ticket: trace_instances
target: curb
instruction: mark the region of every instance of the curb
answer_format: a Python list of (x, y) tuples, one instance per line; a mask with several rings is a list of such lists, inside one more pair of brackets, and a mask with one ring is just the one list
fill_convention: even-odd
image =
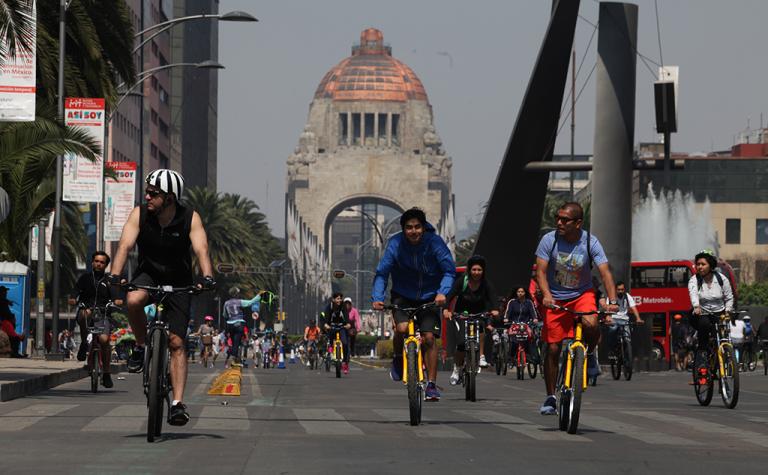
[[(84, 368), (75, 368), (58, 372), (34, 377), (18, 381), (7, 383), (0, 385), (0, 402), (3, 402), (27, 396), (68, 383), (73, 382), (88, 377), (90, 373)], [(126, 371), (127, 367), (126, 363), (111, 364), (111, 374), (117, 374)]]

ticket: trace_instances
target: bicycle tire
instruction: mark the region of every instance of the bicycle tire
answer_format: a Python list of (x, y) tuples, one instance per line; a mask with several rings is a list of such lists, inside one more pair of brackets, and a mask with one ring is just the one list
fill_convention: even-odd
[(330, 354), (326, 354), (325, 358), (324, 359), (324, 363), (326, 372), (330, 372), (331, 362)]
[(161, 382), (163, 339), (163, 335), (161, 330), (155, 330), (151, 335), (149, 354), (148, 406), (147, 441), (154, 442), (155, 438), (160, 435), (162, 422), (162, 405)]
[(631, 343), (630, 341), (626, 341), (624, 345), (623, 366), (624, 377), (626, 381), (630, 381), (632, 377), (633, 373), (633, 357)]
[(341, 358), (341, 351), (340, 347), (337, 346), (335, 349), (335, 360), (334, 362), (336, 378), (341, 378), (341, 367), (342, 363)]
[(503, 357), (502, 376), (506, 376), (509, 364), (509, 347), (507, 341), (502, 341), (502, 351)]
[(736, 407), (739, 397), (739, 373), (732, 347), (724, 346), (722, 355), (725, 374), (719, 375), (719, 382), (721, 397), (726, 408), (733, 409)]
[(768, 375), (768, 349), (767, 349), (763, 351), (763, 361), (764, 371), (764, 375)]
[(523, 353), (520, 348), (520, 343), (518, 343), (518, 349), (516, 361), (516, 374), (518, 380), (524, 380), (525, 370), (525, 357)]
[(420, 388), (420, 382), (418, 376), (418, 350), (416, 342), (410, 342), (407, 346), (406, 352), (407, 388), (409, 403), (409, 416), (411, 426), (415, 426), (419, 424), (421, 420), (422, 398)]
[(477, 353), (473, 340), (472, 342), (468, 343), (467, 353), (468, 360), (465, 365), (465, 400), (468, 401), (475, 402), (476, 398), (475, 383), (476, 385), (476, 365), (478, 364), (476, 352)]
[(565, 344), (561, 354), (558, 376), (557, 385), (559, 392), (557, 411), (558, 415), (558, 427), (560, 431), (566, 431), (569, 423), (569, 411), (566, 409), (570, 406), (571, 390), (564, 387), (566, 364), (567, 364), (568, 354)]
[(583, 389), (584, 377), (585, 355), (583, 347), (576, 347), (573, 352), (573, 368), (571, 378), (571, 398), (569, 406), (569, 418), (567, 432), (570, 434), (576, 434), (578, 430), (578, 426), (580, 413), (580, 407)]
[(100, 351), (97, 346), (90, 350), (90, 358), (91, 368), (90, 372), (91, 380), (91, 392), (95, 394), (98, 390), (100, 371)]
[(497, 376), (501, 375), (502, 366), (503, 360), (502, 362), (501, 349), (501, 343), (494, 344), (494, 356), (495, 368)]
[(621, 343), (618, 343), (613, 351), (613, 356), (610, 361), (612, 379), (616, 380), (620, 380), (623, 364), (623, 349)]
[(538, 369), (538, 364), (530, 362), (528, 362), (527, 365), (528, 373), (531, 379), (535, 379), (537, 375)]
[[(711, 377), (708, 378), (706, 383), (702, 385), (697, 376), (698, 369), (695, 362), (695, 354), (694, 357), (694, 368), (692, 372), (693, 383), (695, 395), (699, 404), (702, 406), (708, 406), (712, 400), (713, 394), (713, 382)], [(711, 368), (712, 364), (708, 364), (708, 367)], [(707, 358), (708, 362), (709, 358)]]

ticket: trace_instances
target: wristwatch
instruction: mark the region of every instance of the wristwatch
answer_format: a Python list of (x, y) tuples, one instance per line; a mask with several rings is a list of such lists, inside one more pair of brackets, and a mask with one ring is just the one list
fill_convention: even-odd
[(609, 298), (608, 303), (610, 305), (617, 305), (618, 301), (616, 300), (610, 300)]

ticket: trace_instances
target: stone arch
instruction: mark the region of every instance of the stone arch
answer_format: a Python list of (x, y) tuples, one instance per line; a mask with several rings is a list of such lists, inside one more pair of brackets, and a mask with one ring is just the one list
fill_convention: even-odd
[(324, 243), (329, 243), (329, 234), (331, 225), (338, 214), (348, 207), (371, 203), (390, 207), (395, 209), (400, 213), (404, 212), (406, 208), (403, 204), (398, 202), (392, 197), (373, 194), (357, 194), (344, 197), (329, 209), (324, 220), (323, 229)]

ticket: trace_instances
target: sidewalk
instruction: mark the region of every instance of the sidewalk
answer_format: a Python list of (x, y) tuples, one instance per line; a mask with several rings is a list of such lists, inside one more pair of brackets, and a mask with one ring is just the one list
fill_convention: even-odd
[[(26, 396), (87, 377), (88, 373), (83, 367), (84, 363), (73, 360), (60, 362), (28, 358), (19, 359), (13, 358), (0, 358), (0, 401), (6, 401)], [(125, 370), (125, 364), (112, 364), (112, 375)]]

